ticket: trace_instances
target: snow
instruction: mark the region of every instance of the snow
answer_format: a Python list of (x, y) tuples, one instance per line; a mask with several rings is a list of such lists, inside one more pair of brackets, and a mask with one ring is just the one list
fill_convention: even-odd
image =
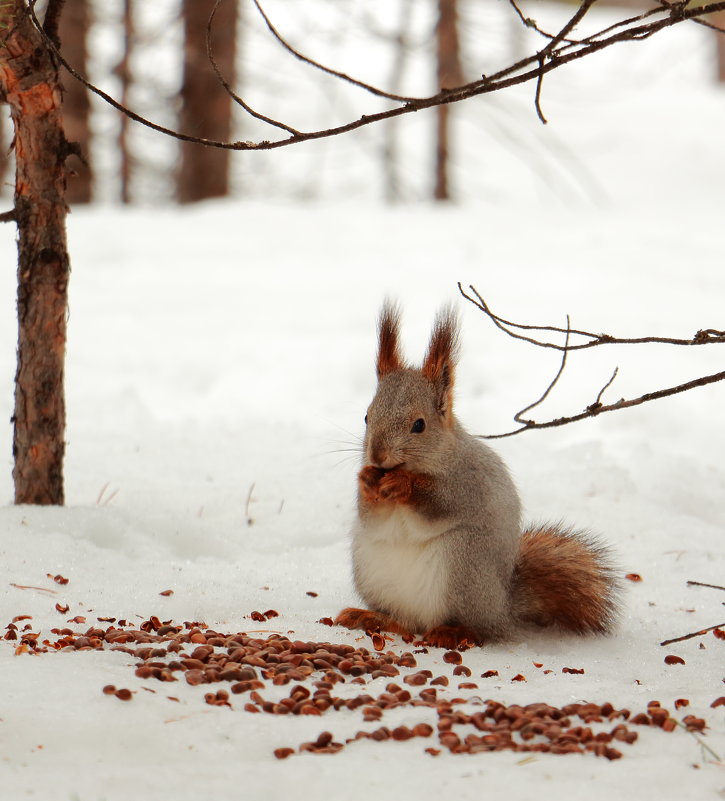
[[(373, 388), (374, 319), (384, 296), (398, 297), (405, 307), (404, 341), (411, 359), (422, 356), (432, 316), (443, 302), (456, 300), (465, 326), (456, 402), (460, 418), (476, 434), (511, 429), (511, 414), (540, 395), (558, 367), (558, 356), (506, 338), (457, 293), (456, 282), (475, 285), (499, 313), (522, 322), (576, 326), (622, 335), (692, 336), (698, 328), (723, 328), (722, 157), (719, 134), (725, 121), (722, 89), (708, 82), (710, 33), (680, 26), (645, 43), (559, 71), (543, 84), (548, 128), (536, 122), (529, 94), (528, 117), (516, 116), (523, 141), (564, 141), (602, 190), (601, 197), (553, 190), (490, 153), (483, 190), (469, 188), (466, 202), (443, 209), (425, 205), (388, 207), (351, 199), (306, 204), (228, 201), (184, 209), (75, 209), (69, 220), (72, 273), (67, 370), (67, 508), (12, 507), (11, 425), (15, 338), (13, 270), (0, 273), (0, 492), (1, 626), (23, 614), (42, 641), (57, 626), (83, 631), (99, 617), (200, 621), (221, 632), (294, 631), (293, 638), (356, 644), (358, 635), (316, 622), (356, 602), (350, 578), (348, 547), (362, 419)], [(15, 655), (16, 641), (0, 641), (0, 785), (6, 799), (58, 799), (335, 798), (568, 798), (585, 791), (591, 799), (713, 797), (725, 788), (723, 707), (709, 708), (724, 691), (722, 641), (710, 634), (662, 648), (660, 641), (723, 622), (722, 592), (685, 585), (688, 579), (722, 585), (725, 475), (721, 421), (725, 389), (717, 385), (571, 426), (504, 439), (493, 444), (512, 469), (530, 520), (560, 519), (600, 533), (616, 550), (622, 573), (640, 573), (642, 582), (626, 582), (622, 621), (612, 637), (583, 639), (542, 633), (463, 654), (480, 689), (460, 693), (512, 703), (593, 701), (641, 711), (656, 698), (680, 720), (686, 713), (707, 719), (704, 735), (633, 726), (640, 738), (616, 761), (586, 756), (424, 753), (436, 740), (352, 743), (335, 756), (300, 754), (277, 761), (273, 749), (303, 743), (328, 728), (341, 741), (366, 728), (358, 709), (316, 717), (249, 714), (235, 695), (232, 709), (204, 704), (204, 688), (135, 678), (135, 658), (112, 650)], [(537, 414), (541, 419), (578, 411), (592, 401), (617, 364), (621, 373), (604, 398), (629, 397), (723, 369), (715, 348), (649, 346), (589, 350), (572, 356), (563, 381)], [(386, 726), (436, 721), (431, 710), (404, 707), (385, 713)], [(417, 655), (419, 667), (452, 676), (439, 650)], [(6, 267), (15, 262), (13, 234), (7, 226), (0, 242)], [(100, 691), (108, 683), (134, 691), (128, 704)], [(261, 625), (248, 616), (269, 608), (280, 616)], [(686, 664), (665, 665), (665, 654), (681, 655)], [(389, 646), (396, 654), (410, 649), (398, 637)], [(381, 693), (387, 680), (376, 678), (367, 691)], [(586, 669), (584, 674), (562, 674), (565, 666)], [(461, 147), (476, 148), (472, 133)], [(674, 712), (679, 697), (691, 704)], [(78, 614), (87, 625), (66, 623)]]

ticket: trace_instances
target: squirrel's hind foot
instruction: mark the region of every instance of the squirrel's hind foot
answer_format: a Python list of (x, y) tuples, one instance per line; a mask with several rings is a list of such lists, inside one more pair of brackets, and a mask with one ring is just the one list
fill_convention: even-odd
[(383, 613), (357, 608), (346, 608), (340, 612), (333, 622), (338, 625), (351, 629), (358, 629), (366, 631), (383, 631), (408, 636), (412, 636), (408, 630), (403, 627), (393, 618)]
[(444, 648), (449, 650), (470, 648), (481, 644), (480, 639), (472, 630), (462, 626), (438, 626), (428, 631), (422, 636), (421, 641), (422, 645)]

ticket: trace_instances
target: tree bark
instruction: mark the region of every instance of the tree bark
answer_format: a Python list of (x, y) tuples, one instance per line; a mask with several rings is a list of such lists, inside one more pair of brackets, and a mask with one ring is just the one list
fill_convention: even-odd
[[(82, 158), (76, 155), (70, 157), (66, 166), (70, 176), (67, 187), (66, 200), (68, 204), (90, 203), (92, 195), (92, 173), (90, 155), (90, 103), (88, 89), (67, 73), (63, 75), (63, 124), (68, 140), (78, 144)], [(86, 40), (89, 24), (88, 0), (73, 0), (64, 6), (60, 21), (59, 29), (63, 55), (83, 76), (87, 74), (87, 55)]]
[(63, 380), (66, 338), (67, 291), (69, 269), (65, 225), (65, 159), (71, 151), (62, 127), (62, 92), (57, 68), (48, 50), (30, 20), (22, 0), (0, 5), (0, 27), (4, 32), (0, 47), (0, 92), (3, 101), (10, 105), (15, 135), (14, 147), (16, 158), (15, 215), (18, 228), (18, 317), (19, 327), (14, 419), (14, 458), (15, 503), (60, 504), (64, 502), (63, 471), (65, 412)]
[[(206, 43), (207, 23), (215, 5), (215, 0), (183, 0), (184, 42), (184, 65), (179, 130), (196, 136), (227, 141), (231, 135), (231, 99), (218, 80), (208, 60)], [(177, 198), (182, 204), (228, 195), (229, 151), (182, 141), (180, 167), (177, 178)], [(234, 0), (227, 0), (218, 7), (214, 21), (213, 43), (215, 60), (230, 86), (234, 84), (237, 4)]]
[[(438, 0), (439, 15), (436, 30), (437, 58), (437, 81), (439, 89), (453, 88), (464, 83), (460, 58), (460, 45), (458, 33), (458, 19), (457, 0)], [(436, 200), (449, 200), (451, 196), (449, 180), (450, 130), (451, 108), (449, 104), (437, 105), (436, 114), (435, 185), (434, 196)]]

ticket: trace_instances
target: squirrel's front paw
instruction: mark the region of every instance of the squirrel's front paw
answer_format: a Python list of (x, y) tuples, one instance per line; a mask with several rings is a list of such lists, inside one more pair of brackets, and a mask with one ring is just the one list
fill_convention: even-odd
[(373, 502), (378, 500), (379, 486), (380, 479), (386, 474), (383, 469), (368, 465), (359, 472), (358, 477), (360, 493), (365, 500), (369, 502)]
[(378, 490), (379, 499), (390, 502), (405, 503), (409, 501), (412, 495), (413, 487), (413, 478), (412, 474), (404, 470), (396, 469), (388, 472), (380, 479)]

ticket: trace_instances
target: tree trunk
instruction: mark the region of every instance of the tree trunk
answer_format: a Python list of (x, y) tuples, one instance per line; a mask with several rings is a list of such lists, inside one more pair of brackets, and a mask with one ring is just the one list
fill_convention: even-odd
[[(437, 56), (437, 81), (439, 89), (453, 88), (463, 83), (458, 32), (457, 0), (438, 0), (439, 15), (436, 30)], [(451, 106), (447, 103), (437, 107), (436, 145), (435, 160), (435, 180), (434, 199), (439, 200), (450, 200), (449, 171)]]
[[(720, 82), (725, 82), (725, 35), (719, 31), (712, 31), (715, 37), (716, 57), (716, 62), (717, 80)], [(721, 11), (714, 14), (710, 15), (710, 21), (721, 29), (725, 29), (725, 11)]]
[[(90, 202), (92, 193), (92, 174), (90, 156), (90, 106), (89, 93), (85, 86), (65, 72), (63, 78), (63, 125), (68, 140), (78, 144), (82, 158), (75, 154), (70, 157), (66, 166), (69, 176), (65, 200), (71, 205)], [(87, 75), (87, 57), (86, 40), (89, 24), (88, 0), (73, 0), (64, 6), (59, 28), (63, 54), (68, 62), (83, 75)]]
[(18, 311), (19, 329), (14, 422), (14, 457), (15, 503), (60, 504), (64, 503), (63, 472), (65, 414), (63, 381), (66, 337), (67, 291), (69, 268), (65, 227), (65, 161), (70, 149), (63, 132), (61, 107), (62, 95), (58, 72), (49, 52), (30, 20), (22, 0), (0, 5), (0, 29), (4, 30), (0, 53), (0, 92), (4, 101), (10, 105), (15, 134), (16, 175), (15, 192), (15, 215), (18, 228)]
[[(122, 59), (116, 69), (122, 85), (121, 96), (121, 104), (126, 107), (130, 107), (130, 95), (132, 80), (130, 66), (132, 54), (135, 43), (135, 26), (132, 0), (124, 0), (123, 22), (124, 38), (124, 47)], [(120, 160), (120, 184), (121, 202), (125, 205), (131, 202), (132, 159), (129, 147), (129, 139), (128, 135), (130, 120), (125, 114), (120, 114), (119, 142)]]
[[(207, 57), (206, 39), (208, 19), (215, 6), (215, 0), (183, 0), (184, 42), (184, 65), (179, 130), (199, 137), (227, 140), (231, 137), (231, 99), (216, 77)], [(177, 179), (177, 199), (183, 204), (210, 198), (225, 196), (229, 189), (229, 151), (182, 142), (180, 167)], [(220, 70), (231, 86), (234, 82), (235, 38), (238, 3), (228, 0), (219, 5), (214, 21), (213, 48), (214, 56)]]

